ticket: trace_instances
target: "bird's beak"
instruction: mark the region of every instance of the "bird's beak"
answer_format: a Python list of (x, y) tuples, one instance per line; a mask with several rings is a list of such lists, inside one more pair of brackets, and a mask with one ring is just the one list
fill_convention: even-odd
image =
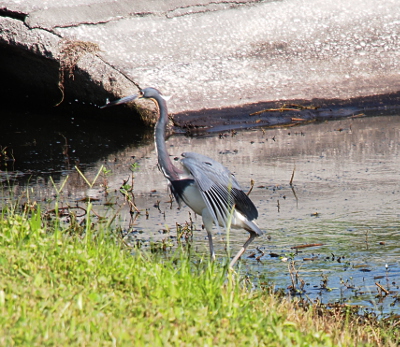
[(127, 96), (117, 100), (110, 102), (108, 102), (104, 105), (100, 107), (101, 109), (117, 105), (128, 103), (137, 99), (141, 97), (141, 94), (137, 94), (133, 95)]

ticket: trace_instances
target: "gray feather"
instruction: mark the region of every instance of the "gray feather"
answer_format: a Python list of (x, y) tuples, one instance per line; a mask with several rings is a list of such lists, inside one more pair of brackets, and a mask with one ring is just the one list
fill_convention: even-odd
[(233, 175), (227, 168), (218, 162), (206, 156), (197, 153), (189, 152), (185, 152), (181, 161), (186, 170), (190, 173), (199, 187), (202, 196), (213, 217), (215, 223), (218, 225), (218, 219), (222, 220), (226, 228), (225, 222), (232, 211), (233, 206), (247, 218), (251, 220), (255, 219), (259, 216), (257, 210), (253, 203), (243, 191)]

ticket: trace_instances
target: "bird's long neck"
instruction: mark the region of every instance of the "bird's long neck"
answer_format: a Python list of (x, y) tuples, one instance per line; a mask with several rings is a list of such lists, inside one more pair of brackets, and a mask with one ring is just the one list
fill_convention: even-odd
[(166, 146), (166, 127), (168, 123), (168, 113), (166, 101), (160, 96), (154, 97), (154, 99), (158, 107), (159, 113), (159, 117), (156, 123), (155, 128), (154, 134), (159, 166), (165, 177), (171, 181), (179, 179), (180, 170), (175, 167), (172, 163), (169, 156)]

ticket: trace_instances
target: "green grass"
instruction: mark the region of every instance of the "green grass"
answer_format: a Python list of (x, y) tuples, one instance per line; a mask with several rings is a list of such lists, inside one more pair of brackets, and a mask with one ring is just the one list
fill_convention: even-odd
[(307, 312), (294, 303), (261, 290), (251, 291), (238, 275), (230, 273), (219, 263), (211, 264), (207, 261), (189, 260), (183, 251), (168, 260), (160, 255), (129, 249), (110, 231), (88, 221), (81, 232), (72, 229), (72, 223), (64, 224), (58, 219), (46, 220), (38, 208), (15, 213), (9, 208), (0, 217), (0, 345), (5, 346), (208, 346), (319, 346), (396, 345), (394, 331), (368, 323), (360, 325), (345, 315), (322, 314), (311, 306)]

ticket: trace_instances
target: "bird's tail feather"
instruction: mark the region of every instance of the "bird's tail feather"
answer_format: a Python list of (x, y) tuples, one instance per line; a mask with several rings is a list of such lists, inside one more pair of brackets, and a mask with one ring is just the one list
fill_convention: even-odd
[(261, 230), (255, 222), (247, 220), (244, 221), (245, 226), (244, 229), (249, 232), (252, 233), (256, 234), (256, 236), (260, 236), (264, 234), (266, 232), (262, 230)]

